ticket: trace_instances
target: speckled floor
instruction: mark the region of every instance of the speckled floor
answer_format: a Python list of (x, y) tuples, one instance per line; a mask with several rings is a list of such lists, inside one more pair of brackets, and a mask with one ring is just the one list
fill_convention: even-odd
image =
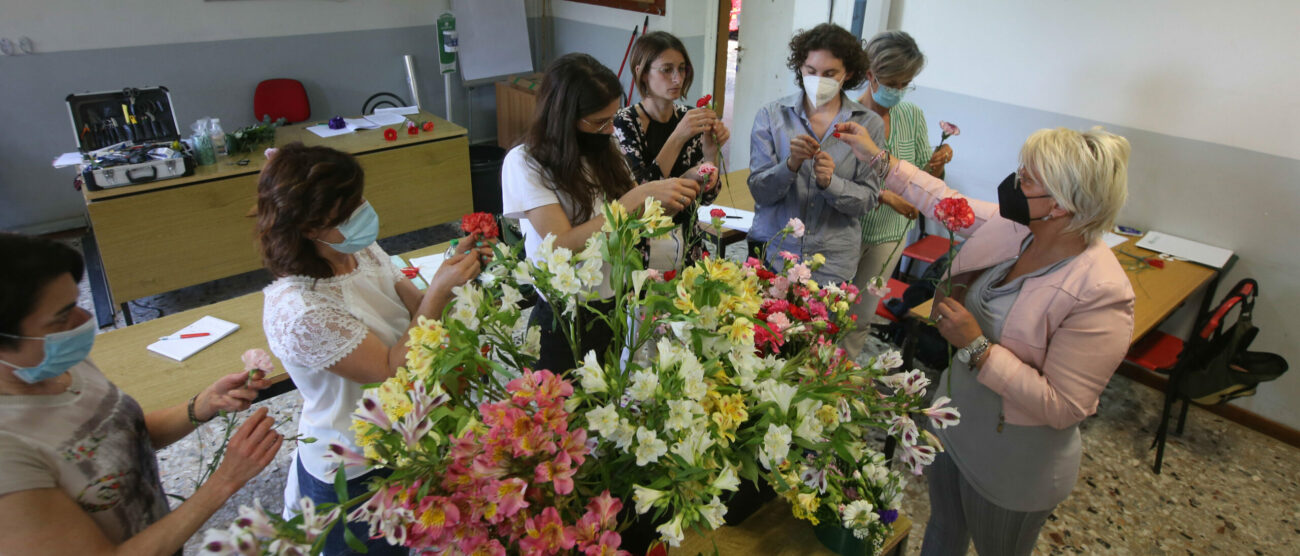
[[(1199, 409), (1191, 410), (1184, 436), (1170, 438), (1162, 476), (1151, 473), (1154, 451), (1148, 449), (1159, 417), (1161, 394), (1121, 376), (1113, 379), (1103, 394), (1099, 414), (1082, 424), (1084, 455), (1079, 481), (1070, 497), (1054, 511), (1038, 540), (1036, 554), (1300, 554), (1300, 450)], [(252, 273), (149, 298), (131, 307), (137, 321), (155, 318), (160, 310), (170, 313), (254, 291), (267, 283), (265, 274)], [(165, 488), (171, 493), (188, 497), (200, 470), (200, 453), (220, 440), (221, 425), (215, 422), (158, 453)], [(292, 450), (287, 446), (270, 466), (241, 490), (205, 527), (224, 526), (234, 518), (237, 507), (259, 499), (266, 508), (278, 511)], [(907, 554), (919, 554), (929, 507), (924, 476), (910, 483), (904, 507), (915, 523)], [(388, 252), (399, 253), (447, 240), (454, 231), (443, 226), (384, 241)], [(260, 404), (269, 407), (283, 431), (294, 432), (301, 399), (295, 391)], [(889, 345), (873, 337), (864, 351), (864, 358), (884, 350)], [(197, 554), (201, 533), (186, 546), (186, 554)], [(83, 283), (82, 305), (90, 309), (89, 291)]]

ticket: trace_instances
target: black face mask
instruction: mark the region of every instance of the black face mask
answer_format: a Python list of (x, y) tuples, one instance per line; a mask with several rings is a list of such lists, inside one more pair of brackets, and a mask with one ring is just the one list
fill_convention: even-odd
[[(1013, 172), (1003, 180), (997, 189), (999, 204), (999, 214), (1004, 218), (1022, 225), (1028, 226), (1032, 220), (1029, 211), (1029, 199), (1018, 185), (1017, 173)], [(1041, 198), (1050, 197), (1050, 195), (1039, 195), (1031, 198)]]
[(576, 134), (578, 148), (582, 155), (587, 156), (598, 154), (606, 150), (610, 149), (611, 138), (611, 134), (585, 132), (580, 130)]

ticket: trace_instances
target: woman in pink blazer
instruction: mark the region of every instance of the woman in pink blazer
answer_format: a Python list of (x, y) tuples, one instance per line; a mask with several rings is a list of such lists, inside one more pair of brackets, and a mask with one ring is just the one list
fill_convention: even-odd
[[(964, 554), (972, 539), (979, 554), (1030, 554), (1043, 524), (1054, 507), (1066, 498), (1077, 480), (1081, 451), (1078, 424), (1097, 409), (1099, 396), (1128, 349), (1133, 328), (1133, 290), (1119, 262), (1100, 237), (1112, 225), (1127, 196), (1126, 169), (1130, 148), (1126, 139), (1097, 128), (1084, 132), (1061, 128), (1034, 132), (1020, 150), (1020, 168), (998, 186), (999, 204), (969, 199), (976, 223), (958, 233), (969, 237), (952, 263), (953, 296), (937, 295), (932, 316), (939, 331), (959, 351), (935, 391), (951, 395), (963, 418), (958, 427), (934, 431), (946, 447), (927, 472), (932, 506), (921, 554)], [(881, 151), (859, 125), (839, 124), (836, 136), (853, 146), (856, 155), (887, 175), (883, 186), (929, 214), (942, 198), (962, 196), (935, 177)]]

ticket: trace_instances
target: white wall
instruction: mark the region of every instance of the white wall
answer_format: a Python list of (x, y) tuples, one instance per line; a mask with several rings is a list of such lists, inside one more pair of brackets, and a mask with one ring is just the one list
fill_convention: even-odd
[[(1203, 0), (1129, 2), (1118, 0), (1082, 2), (1010, 0), (895, 0), (890, 25), (913, 34), (929, 62), (914, 82), (921, 88), (909, 98), (925, 110), (937, 141), (936, 120), (950, 120), (962, 126), (963, 134), (951, 140), (956, 154), (948, 169), (948, 184), (974, 197), (995, 201), (995, 185), (1016, 167), (1016, 156), (1023, 139), (1038, 128), (1064, 126), (1079, 129), (1101, 124), (1129, 138), (1133, 147), (1129, 171), (1129, 199), (1119, 221), (1145, 229), (1155, 229), (1235, 250), (1241, 259), (1221, 283), (1219, 295), (1243, 276), (1258, 279), (1262, 293), (1254, 319), (1261, 332), (1251, 349), (1278, 353), (1300, 366), (1300, 258), (1294, 254), (1294, 224), (1300, 217), (1300, 97), (1300, 37), (1295, 30), (1300, 18), (1300, 2), (1257, 0), (1233, 3)], [(1275, 382), (1262, 385), (1257, 396), (1233, 403), (1292, 427), (1300, 428), (1300, 372), (1294, 371)], [(1198, 293), (1161, 328), (1186, 338), (1200, 297)]]
[(300, 0), (207, 2), (200, 0), (114, 0), (106, 2), (79, 0), (56, 0), (26, 1), (6, 0), (0, 23), (0, 36), (16, 41), (22, 36), (31, 37), (37, 52), (49, 52), (283, 36), (429, 25), (449, 6), (448, 0), (387, 0), (343, 1)]
[(909, 0), (897, 2), (898, 27), (912, 34), (929, 56), (929, 64), (915, 84), (1031, 108), (1126, 125), (1141, 129), (1293, 158), (1300, 156), (1300, 47), (1296, 32), (1300, 22), (1300, 2), (1289, 0), (1247, 0), (1233, 3), (1216, 0), (1106, 0), (1072, 1), (996, 0), (973, 2), (958, 0)]

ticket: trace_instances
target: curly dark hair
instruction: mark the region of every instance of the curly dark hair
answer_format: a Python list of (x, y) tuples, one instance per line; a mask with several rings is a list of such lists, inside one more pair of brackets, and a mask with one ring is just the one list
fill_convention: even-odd
[(339, 226), (363, 203), (364, 171), (353, 156), (327, 147), (305, 145), (296, 142), (280, 147), (261, 171), (258, 184), (257, 231), (264, 264), (274, 277), (297, 275), (322, 278), (334, 276), (330, 264), (317, 253), (313, 239), (306, 237), (311, 231)]
[(869, 65), (867, 56), (860, 41), (844, 28), (831, 23), (824, 23), (808, 30), (802, 30), (793, 37), (789, 44), (790, 54), (787, 60), (787, 67), (793, 71), (795, 84), (802, 87), (802, 67), (809, 53), (818, 50), (826, 50), (843, 62), (846, 70), (846, 77), (840, 90), (850, 90), (858, 88), (865, 80)]

